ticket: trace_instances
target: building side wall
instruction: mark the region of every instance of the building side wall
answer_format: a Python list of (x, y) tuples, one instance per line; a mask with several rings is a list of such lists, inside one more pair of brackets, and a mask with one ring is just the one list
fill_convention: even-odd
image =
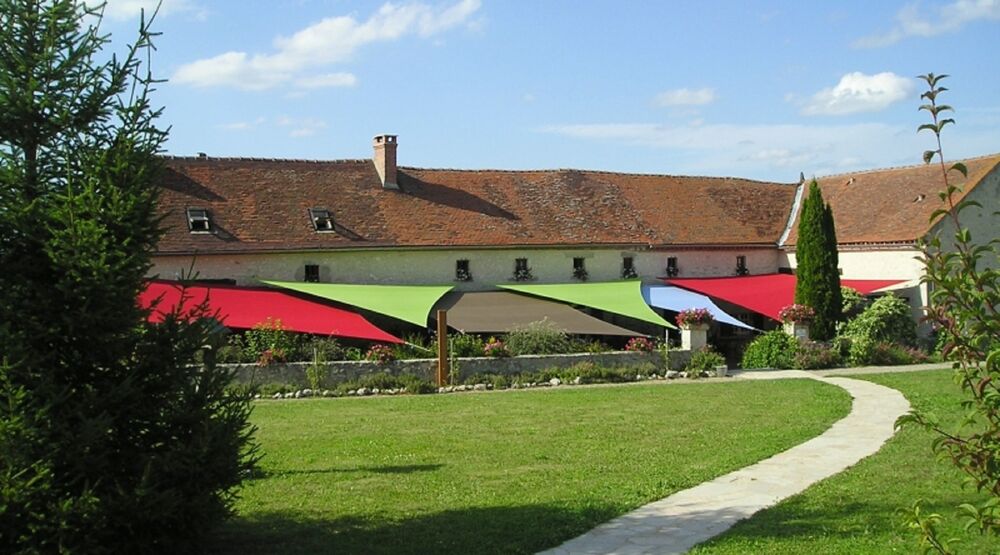
[[(973, 242), (978, 245), (985, 245), (993, 240), (1000, 240), (1000, 205), (1000, 168), (996, 168), (982, 179), (977, 187), (966, 196), (967, 200), (977, 203), (981, 206), (970, 206), (959, 213), (962, 226), (969, 230)], [(944, 218), (932, 227), (931, 234), (937, 233), (941, 240), (942, 244), (953, 248), (953, 239), (955, 230), (950, 218)], [(995, 257), (986, 256), (981, 259), (982, 265), (994, 268), (1000, 267), (1000, 261)]]
[[(306, 263), (320, 266), (320, 280), (324, 282), (382, 284), (454, 284), (456, 289), (469, 291), (492, 289), (494, 285), (512, 282), (516, 258), (527, 258), (536, 283), (564, 283), (573, 281), (573, 258), (584, 258), (589, 281), (609, 281), (621, 279), (623, 257), (632, 256), (638, 276), (650, 282), (664, 275), (668, 257), (677, 256), (681, 277), (735, 276), (737, 256), (745, 256), (751, 275), (776, 272), (779, 253), (777, 249), (736, 249), (716, 250), (632, 251), (625, 249), (513, 249), (381, 250), (259, 254), (222, 254), (191, 256), (155, 256), (151, 274), (164, 279), (175, 279), (192, 270), (202, 279), (235, 279), (238, 285), (254, 285), (260, 279), (304, 281)], [(473, 280), (469, 282), (455, 281), (456, 260), (467, 259)]]

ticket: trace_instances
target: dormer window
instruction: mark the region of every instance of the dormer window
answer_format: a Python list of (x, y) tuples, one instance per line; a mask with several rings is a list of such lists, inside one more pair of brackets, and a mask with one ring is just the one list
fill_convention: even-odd
[(333, 218), (328, 209), (312, 208), (310, 210), (310, 218), (316, 232), (330, 232), (334, 231), (334, 223)]
[(212, 230), (212, 224), (207, 209), (188, 208), (186, 212), (189, 231), (193, 233), (210, 233)]

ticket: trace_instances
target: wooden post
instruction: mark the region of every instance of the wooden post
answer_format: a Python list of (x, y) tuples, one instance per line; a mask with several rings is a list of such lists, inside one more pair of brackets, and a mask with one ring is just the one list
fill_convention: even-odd
[(436, 379), (438, 387), (442, 387), (446, 385), (448, 381), (449, 367), (449, 355), (446, 310), (437, 310), (437, 332), (438, 354), (437, 374)]

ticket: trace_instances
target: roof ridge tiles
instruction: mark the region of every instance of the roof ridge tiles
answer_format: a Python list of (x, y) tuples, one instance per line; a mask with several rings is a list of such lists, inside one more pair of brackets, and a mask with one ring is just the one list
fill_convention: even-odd
[[(896, 166), (856, 171), (822, 175), (815, 176), (816, 179), (823, 179), (853, 176), (901, 170), (922, 168), (929, 164), (917, 163), (908, 165)], [(948, 163), (965, 162), (993, 159), (1000, 159), (1000, 153), (989, 154), (951, 160)]]
[(231, 156), (192, 156), (164, 154), (159, 156), (167, 160), (190, 161), (211, 161), (242, 162), (283, 162), (300, 163), (323, 164), (360, 163), (371, 162), (371, 159), (332, 159), (328, 160), (314, 159), (290, 158)]
[(730, 176), (717, 176), (635, 172), (570, 168), (526, 169), (506, 169), (484, 168), (473, 169), (461, 168), (434, 168), (410, 166), (398, 166), (404, 170), (431, 171), (465, 172), (472, 173), (504, 173), (508, 174), (527, 173), (547, 173), (574, 172), (592, 174), (625, 176), (700, 179), (727, 181), (736, 181), (774, 185), (798, 185), (798, 182), (787, 182), (769, 181), (749, 178)]

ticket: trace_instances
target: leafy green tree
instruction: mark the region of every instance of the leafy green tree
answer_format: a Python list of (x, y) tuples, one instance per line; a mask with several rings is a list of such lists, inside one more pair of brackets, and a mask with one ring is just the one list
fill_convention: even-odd
[(841, 318), (842, 303), (838, 263), (837, 242), (832, 210), (824, 201), (818, 183), (814, 180), (810, 183), (808, 195), (803, 202), (798, 229), (798, 239), (796, 247), (797, 277), (794, 303), (808, 305), (816, 312), (815, 317), (810, 327), (810, 338), (816, 340), (828, 340), (836, 334), (836, 324)]
[[(938, 158), (944, 190), (940, 192), (943, 207), (932, 214), (932, 221), (943, 222), (954, 230), (950, 240), (944, 241), (936, 234), (922, 244), (925, 269), (924, 281), (932, 288), (928, 317), (937, 326), (945, 341), (945, 351), (955, 363), (955, 377), (965, 394), (963, 406), (968, 415), (957, 429), (947, 429), (931, 414), (914, 412), (901, 418), (897, 424), (915, 422), (934, 432), (936, 438), (932, 445), (935, 452), (949, 459), (967, 475), (969, 484), (990, 497), (982, 504), (964, 504), (959, 507), (966, 518), (968, 528), (990, 535), (1000, 534), (1000, 313), (1000, 245), (995, 238), (980, 239), (978, 244), (960, 218), (963, 212), (980, 209), (983, 216), (995, 222), (993, 229), (1000, 229), (1000, 215), (961, 195), (961, 190), (951, 182), (952, 171), (967, 177), (967, 168), (961, 162), (946, 166), (941, 145), (941, 131), (955, 120), (941, 116), (953, 110), (950, 106), (938, 103), (938, 98), (946, 89), (938, 84), (946, 75), (921, 75), (929, 89), (920, 97), (928, 102), (919, 108), (930, 113), (933, 122), (918, 127), (934, 134), (937, 148), (924, 152), (923, 159), (928, 164)], [(910, 513), (910, 525), (920, 531), (927, 549), (950, 554), (955, 540), (939, 538), (935, 527), (941, 516), (934, 514), (923, 514), (918, 501)]]
[(210, 356), (202, 368), (189, 365), (197, 351), (220, 342), (205, 306), (170, 314), (161, 325), (150, 325), (137, 303), (160, 231), (154, 182), (160, 169), (158, 154), (167, 134), (154, 123), (160, 111), (150, 108), (151, 77), (147, 68), (152, 36), (146, 21), (141, 22), (137, 39), (120, 57), (103, 55), (109, 40), (96, 26), (100, 14), (73, 0), (0, 0), (0, 403), (0, 553), (136, 553), (193, 551), (209, 528), (229, 513), (235, 490), (255, 462), (248, 394), (226, 394), (232, 375), (216, 368)]

